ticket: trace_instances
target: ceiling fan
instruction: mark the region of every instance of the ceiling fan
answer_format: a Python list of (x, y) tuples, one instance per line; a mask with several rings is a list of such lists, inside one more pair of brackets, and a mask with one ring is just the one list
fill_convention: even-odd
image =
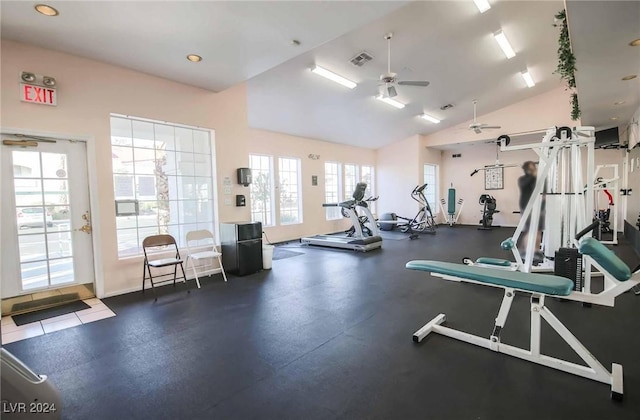
[(431, 83), (428, 81), (399, 81), (397, 78), (397, 74), (391, 71), (391, 40), (393, 36), (393, 33), (387, 33), (384, 38), (387, 40), (388, 46), (388, 62), (387, 73), (380, 75), (380, 89), (382, 97), (391, 98), (397, 96), (397, 92), (395, 88), (395, 85), (426, 87)]
[(493, 126), (483, 123), (479, 123), (477, 120), (477, 104), (478, 100), (473, 100), (474, 114), (473, 122), (469, 125), (469, 129), (474, 131), (477, 134), (481, 134), (483, 129), (499, 129), (502, 127), (500, 126)]

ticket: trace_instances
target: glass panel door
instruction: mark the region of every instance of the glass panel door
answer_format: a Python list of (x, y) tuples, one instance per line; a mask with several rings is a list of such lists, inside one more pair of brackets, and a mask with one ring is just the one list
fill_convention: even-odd
[(53, 289), (74, 284), (93, 282), (93, 260), (90, 223), (85, 144), (62, 141), (54, 143), (39, 143), (38, 147), (22, 148), (11, 146), (2, 146), (2, 189), (3, 193), (2, 208), (2, 298), (10, 297), (45, 289)]

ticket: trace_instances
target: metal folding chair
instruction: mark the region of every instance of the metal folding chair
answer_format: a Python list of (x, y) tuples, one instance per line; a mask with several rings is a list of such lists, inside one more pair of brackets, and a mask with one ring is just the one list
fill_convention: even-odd
[[(182, 278), (187, 288), (187, 292), (191, 292), (186, 284), (186, 277), (183, 265), (183, 260), (181, 259), (175, 238), (167, 234), (163, 234), (146, 237), (143, 241), (142, 245), (144, 254), (143, 281), (142, 286), (142, 292), (144, 293), (147, 273), (148, 273), (155, 299), (157, 301), (157, 293), (155, 289), (154, 279), (152, 275), (151, 268), (157, 269), (172, 266), (174, 267), (173, 276), (173, 283), (175, 288), (177, 278), (177, 269), (179, 265), (182, 272)], [(175, 250), (175, 256), (166, 258), (150, 259), (149, 257), (154, 255), (163, 254), (171, 251), (170, 246)], [(160, 274), (155, 277), (169, 276), (172, 274)], [(161, 283), (168, 282), (172, 280), (162, 280)]]
[[(199, 261), (216, 258), (218, 262), (225, 282), (227, 282), (227, 279), (222, 262), (222, 253), (218, 251), (212, 232), (205, 230), (198, 230), (194, 231), (191, 231), (186, 234), (186, 244), (188, 254), (186, 258), (186, 262), (189, 269), (189, 262), (199, 289), (200, 285), (198, 274), (195, 263)], [(211, 271), (212, 269), (206, 270)]]

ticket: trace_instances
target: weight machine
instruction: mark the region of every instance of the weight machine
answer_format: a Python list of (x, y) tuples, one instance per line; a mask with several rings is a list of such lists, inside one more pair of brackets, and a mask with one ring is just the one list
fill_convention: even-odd
[[(539, 166), (535, 188), (513, 236), (504, 241), (501, 245), (503, 249), (512, 251), (518, 270), (523, 272), (540, 271), (553, 271), (555, 252), (562, 247), (575, 247), (575, 235), (591, 222), (591, 217), (594, 213), (594, 196), (595, 176), (594, 155), (595, 129), (591, 127), (578, 127), (573, 130), (568, 127), (546, 129), (544, 137), (540, 143), (507, 146), (506, 138), (501, 138), (500, 151), (532, 150), (539, 156)], [(543, 202), (546, 211), (551, 217), (544, 217), (544, 231), (542, 245), (536, 243), (536, 233), (543, 219)], [(525, 243), (526, 251), (524, 259), (517, 248), (518, 242), (526, 231), (528, 232)], [(545, 261), (533, 268), (534, 254), (541, 248)], [(582, 153), (585, 148), (587, 154), (586, 183), (583, 179), (582, 162)]]
[[(456, 201), (456, 191), (452, 183), (450, 188), (448, 190), (448, 203), (443, 197), (440, 201), (440, 207), (446, 224), (452, 226), (457, 223), (464, 205), (464, 199), (460, 198)], [(456, 214), (456, 203), (458, 207)]]

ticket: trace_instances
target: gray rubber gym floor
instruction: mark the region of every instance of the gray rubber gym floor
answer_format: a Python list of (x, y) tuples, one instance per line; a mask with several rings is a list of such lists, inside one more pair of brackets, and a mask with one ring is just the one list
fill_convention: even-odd
[[(305, 254), (274, 261), (273, 270), (242, 278), (231, 277), (226, 285), (218, 275), (187, 295), (182, 287), (165, 287), (156, 304), (150, 294), (133, 293), (104, 300), (118, 316), (5, 346), (39, 373), (47, 374), (62, 392), (64, 419), (372, 419), (640, 419), (640, 298), (629, 292), (617, 299), (616, 308), (583, 308), (580, 304), (549, 299), (547, 304), (607, 368), (614, 361), (624, 365), (625, 399), (621, 404), (609, 400), (609, 386), (502, 355), (437, 335), (420, 344), (412, 343), (412, 333), (437, 314), (445, 312), (450, 326), (488, 336), (502, 296), (501, 289), (448, 282), (403, 268), (410, 259), (432, 259), (459, 262), (463, 256), (505, 256), (498, 246), (511, 230), (478, 231), (469, 227), (440, 227), (437, 234), (410, 241), (398, 234), (398, 240), (385, 240), (383, 249), (365, 254), (312, 248), (292, 249)], [(502, 337), (505, 343), (528, 346), (528, 299), (516, 299)], [(575, 361), (570, 349), (547, 327), (543, 332), (543, 351)], [(620, 245), (615, 249), (635, 266), (637, 257)]]

